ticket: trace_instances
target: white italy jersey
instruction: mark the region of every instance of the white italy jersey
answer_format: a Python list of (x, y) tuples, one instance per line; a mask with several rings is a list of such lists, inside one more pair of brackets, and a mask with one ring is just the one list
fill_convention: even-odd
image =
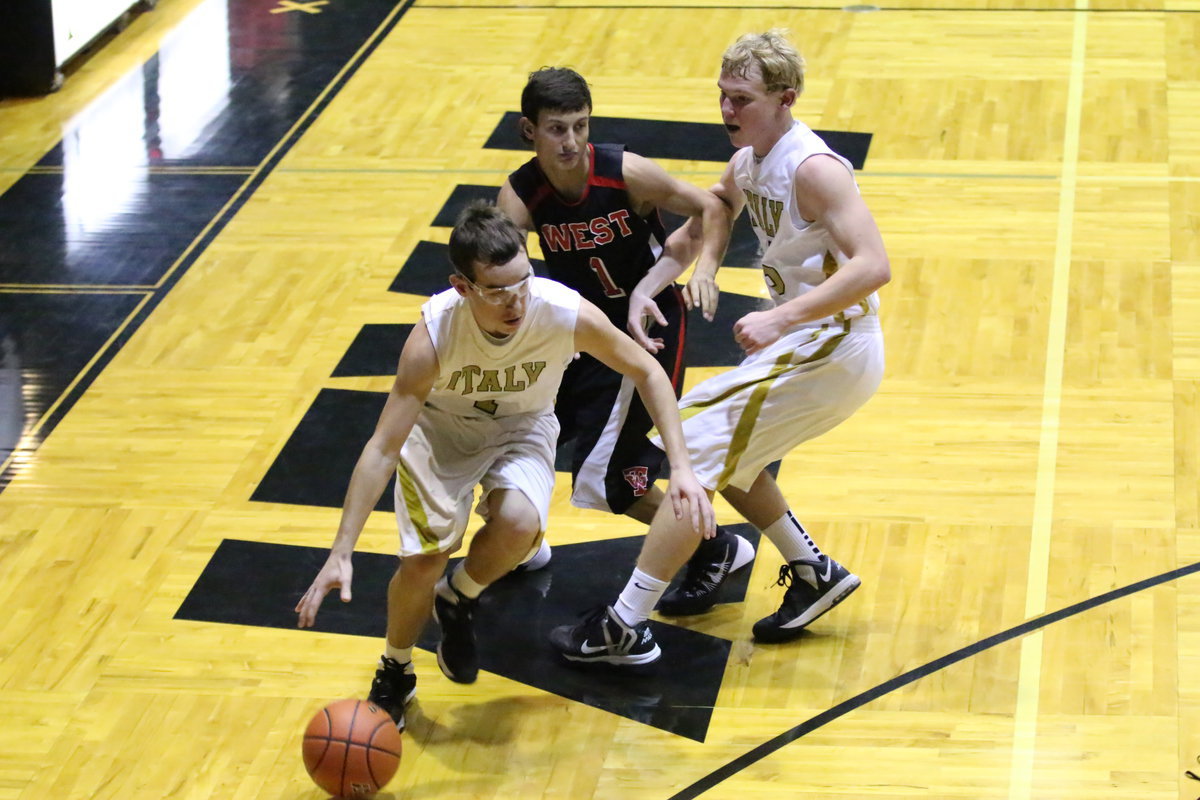
[(423, 305), (421, 311), (438, 357), (439, 374), (426, 404), (457, 416), (494, 418), (551, 411), (565, 369), (575, 354), (574, 335), (580, 300), (578, 293), (557, 282), (535, 277), (530, 281), (530, 294), (525, 318), (516, 333), (501, 342), (485, 334), (476, 323), (466, 300), (452, 288), (435, 295)]
[[(773, 301), (778, 305), (802, 295), (823, 282), (848, 259), (837, 249), (827, 228), (821, 223), (804, 221), (794, 201), (793, 179), (798, 165), (813, 155), (826, 154), (838, 159), (853, 174), (853, 166), (829, 148), (822, 139), (803, 123), (796, 121), (790, 131), (781, 138), (761, 161), (756, 161), (752, 147), (741, 148), (732, 158), (733, 179), (745, 196), (752, 225), (758, 237), (765, 280)], [(877, 314), (878, 296), (872, 293), (868, 298), (832, 317), (807, 323), (803, 328), (833, 323), (844, 324), (847, 319)]]

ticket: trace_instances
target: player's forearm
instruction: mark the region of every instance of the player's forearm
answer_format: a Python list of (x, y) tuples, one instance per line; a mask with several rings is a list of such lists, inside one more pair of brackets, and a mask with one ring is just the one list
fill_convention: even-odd
[(666, 263), (674, 266), (678, 271), (669, 277), (668, 283), (681, 275), (696, 259), (702, 253), (704, 240), (702, 220), (698, 217), (691, 217), (684, 224), (669, 235), (664, 245), (663, 254), (656, 266)]
[[(732, 221), (730, 209), (720, 200), (714, 197), (714, 201), (706, 206), (702, 219), (702, 230), (699, 234), (699, 254), (696, 266), (696, 274), (711, 277), (715, 276), (727, 249), (731, 231)], [(697, 232), (693, 229), (691, 232), (695, 241)], [(697, 220), (693, 219), (689, 221), (689, 226)]]
[(687, 264), (679, 262), (673, 255), (664, 250), (664, 254), (637, 284), (634, 289), (634, 293), (645, 295), (646, 297), (653, 298), (673, 283), (686, 268)]
[(637, 388), (663, 442), (663, 448), (673, 471), (685, 468), (690, 469), (690, 461), (684, 439), (676, 397), (670, 382), (655, 361), (654, 368), (658, 374), (647, 374), (636, 382)]
[(885, 260), (878, 263), (864, 259), (856, 264), (856, 259), (851, 259), (824, 282), (810, 291), (777, 307), (776, 312), (782, 316), (787, 327), (808, 323), (834, 315), (861, 302), (890, 280), (890, 270)]
[(331, 554), (346, 555), (352, 552), (371, 512), (380, 498), (396, 468), (399, 459), (387, 455), (369, 442), (358, 459), (348, 486), (338, 530), (331, 548)]

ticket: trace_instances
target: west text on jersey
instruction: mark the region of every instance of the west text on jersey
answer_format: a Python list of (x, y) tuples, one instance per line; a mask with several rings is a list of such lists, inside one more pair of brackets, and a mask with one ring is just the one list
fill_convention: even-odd
[(554, 252), (591, 249), (608, 244), (613, 241), (618, 233), (623, 237), (629, 237), (633, 233), (627, 222), (630, 212), (626, 209), (619, 209), (605, 216), (598, 216), (586, 222), (576, 222), (556, 224), (542, 224), (540, 231), (540, 237), (545, 247)]

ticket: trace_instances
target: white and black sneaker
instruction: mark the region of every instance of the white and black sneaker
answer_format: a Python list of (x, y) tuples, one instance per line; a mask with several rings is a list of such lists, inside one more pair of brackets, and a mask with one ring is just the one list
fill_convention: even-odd
[(405, 715), (406, 706), (416, 694), (416, 674), (409, 671), (412, 663), (403, 664), (386, 656), (382, 656), (380, 665), (375, 674), (368, 697), (368, 701), (384, 710), (391, 716), (398, 730), (402, 731), (406, 728)]
[(578, 664), (606, 664), (628, 667), (649, 665), (660, 660), (661, 652), (646, 621), (630, 627), (608, 606), (602, 606), (588, 613), (579, 624), (556, 627), (550, 634), (550, 642), (565, 660)]
[(753, 635), (757, 641), (769, 643), (785, 642), (798, 637), (805, 627), (850, 595), (861, 583), (860, 579), (828, 556), (822, 554), (818, 560), (797, 560), (781, 566), (777, 584), (787, 587), (781, 607), (772, 615), (758, 621), (753, 627)]
[(703, 541), (687, 564), (684, 579), (677, 587), (666, 592), (657, 605), (658, 612), (665, 616), (680, 616), (700, 614), (709, 610), (717, 601), (718, 592), (729, 574), (751, 563), (755, 555), (754, 547), (746, 538), (719, 528), (716, 537)]

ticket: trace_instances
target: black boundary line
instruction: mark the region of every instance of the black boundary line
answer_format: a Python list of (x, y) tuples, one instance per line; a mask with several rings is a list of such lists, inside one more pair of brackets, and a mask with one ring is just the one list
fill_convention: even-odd
[(1102, 594), (1030, 620), (1007, 630), (988, 637), (882, 683), (817, 715), (760, 745), (671, 796), (668, 800), (692, 800), (732, 776), (806, 735), (878, 698), (993, 647), (1099, 606), (1200, 571), (1200, 561)]
[[(225, 206), (209, 224), (206, 231), (191, 242), (186, 256), (176, 262), (142, 307), (123, 322), (120, 331), (87, 370), (77, 376), (71, 387), (58, 398), (60, 404), (45, 419), (38, 432), (33, 448), (38, 449), (73, 406), (159, 304), (269, 176), (283, 158), (311, 126), (413, 5), (414, 0), (400, 0), (358, 50), (346, 63), (347, 67), (326, 86), (323, 94), (299, 117), (290, 130), (276, 145), (273, 153), (256, 167), (257, 171), (237, 189)], [(0, 494), (11, 483), (17, 467), (17, 460), (13, 458), (0, 474)]]
[(904, 12), (937, 13), (942, 12), (962, 13), (969, 12), (1004, 13), (1101, 13), (1124, 14), (1200, 14), (1200, 9), (1143, 9), (1048, 7), (1026, 8), (936, 7), (877, 7), (866, 12), (849, 4), (845, 6), (824, 6), (784, 5), (772, 6), (734, 5), (673, 5), (645, 4), (631, 5), (598, 3), (570, 5), (448, 4), (420, 3), (413, 6), (415, 10), (481, 10), (537, 11), (609, 10), (616, 11), (627, 10), (746, 11), (828, 11), (845, 13)]

